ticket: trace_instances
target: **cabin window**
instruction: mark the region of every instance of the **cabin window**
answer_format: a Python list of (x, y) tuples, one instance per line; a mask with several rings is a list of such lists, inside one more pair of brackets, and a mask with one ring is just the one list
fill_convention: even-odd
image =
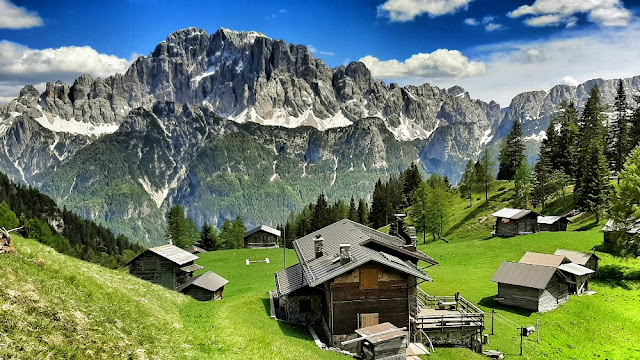
[(299, 302), (299, 312), (302, 313), (308, 313), (312, 312), (312, 306), (311, 299), (301, 299)]
[(374, 289), (378, 289), (378, 269), (360, 269), (360, 289), (363, 290)]

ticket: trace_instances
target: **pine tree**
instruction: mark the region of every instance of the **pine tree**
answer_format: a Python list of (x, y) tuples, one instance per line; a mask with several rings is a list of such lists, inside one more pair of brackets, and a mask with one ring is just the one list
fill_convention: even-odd
[(560, 123), (560, 131), (556, 143), (556, 151), (554, 152), (557, 156), (553, 164), (554, 169), (558, 169), (575, 178), (578, 158), (578, 135), (579, 131), (578, 122), (578, 112), (573, 103), (568, 104), (564, 101), (561, 105), (554, 118), (554, 122)]
[(403, 194), (407, 202), (406, 206), (410, 206), (413, 202), (414, 198), (414, 194), (416, 190), (419, 186), (422, 181), (422, 176), (416, 164), (412, 162), (409, 167), (409, 168), (404, 171), (403, 178)]
[(218, 249), (219, 245), (219, 239), (218, 237), (217, 228), (213, 227), (206, 221), (203, 225), (200, 237), (200, 246), (208, 251), (214, 251)]
[(383, 185), (379, 178), (375, 186), (372, 198), (373, 198), (371, 207), (370, 222), (374, 228), (379, 228), (386, 225), (385, 218), (386, 220), (387, 202), (386, 186)]
[(329, 207), (324, 194), (318, 196), (313, 212), (312, 225), (313, 231), (317, 230), (326, 226), (331, 223), (331, 216)]
[(603, 124), (602, 106), (600, 100), (599, 88), (596, 84), (590, 92), (590, 96), (584, 108), (580, 124), (578, 147), (579, 162), (576, 173), (576, 185), (574, 189), (577, 206), (585, 210), (591, 211), (595, 213), (598, 220), (606, 199), (606, 193), (608, 190), (608, 168), (606, 159), (604, 155), (605, 130)]
[(166, 239), (170, 242), (179, 247), (184, 248), (188, 247), (194, 244), (198, 241), (200, 234), (194, 221), (190, 218), (185, 217), (184, 211), (181, 206), (177, 205), (172, 207), (167, 215), (167, 222)]
[(610, 125), (608, 134), (607, 149), (607, 159), (610, 165), (610, 169), (616, 172), (620, 172), (623, 168), (626, 158), (630, 151), (629, 125), (629, 121), (627, 112), (628, 108), (626, 96), (622, 80), (619, 80), (616, 98), (615, 99), (615, 116)]
[(368, 205), (364, 199), (359, 200), (358, 208), (357, 212), (358, 214), (358, 218), (357, 222), (358, 222), (364, 225), (369, 225), (369, 220), (370, 214)]
[[(639, 105), (634, 109), (629, 121), (630, 125), (629, 134), (629, 149), (634, 150), (640, 143), (640, 105)], [(635, 95), (634, 100), (636, 104), (640, 104), (640, 97), (640, 96)]]
[(409, 212), (409, 219), (415, 227), (417, 231), (423, 233), (423, 243), (426, 244), (426, 232), (427, 234), (429, 216), (428, 209), (428, 200), (430, 189), (429, 184), (425, 181), (423, 181), (416, 190), (415, 195), (414, 202)]
[(462, 178), (459, 184), (459, 189), (460, 193), (463, 198), (468, 198), (470, 208), (472, 205), (472, 195), (475, 190), (477, 186), (477, 180), (475, 174), (475, 169), (473, 161), (469, 160), (466, 165)]
[(514, 177), (517, 170), (520, 166), (522, 162), (526, 161), (526, 158), (524, 154), (525, 147), (523, 138), (522, 129), (520, 122), (516, 120), (514, 120), (511, 132), (509, 134), (504, 140), (501, 146), (501, 149), (499, 157), (499, 165), (498, 180), (513, 180)]
[(358, 213), (357, 208), (354, 197), (352, 196), (351, 195), (348, 212), (348, 219), (352, 220), (353, 221), (358, 222)]
[(247, 230), (243, 220), (241, 216), (238, 214), (232, 223), (232, 232), (233, 242), (234, 248), (244, 248), (244, 235)]

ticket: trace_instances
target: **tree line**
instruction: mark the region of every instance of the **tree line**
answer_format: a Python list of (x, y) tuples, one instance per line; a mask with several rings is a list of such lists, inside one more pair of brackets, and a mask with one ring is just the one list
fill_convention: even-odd
[(80, 259), (100, 264), (110, 268), (115, 268), (125, 264), (131, 259), (144, 250), (140, 244), (131, 242), (124, 234), (116, 235), (107, 228), (90, 220), (84, 219), (65, 208), (61, 210), (53, 200), (32, 187), (13, 183), (5, 174), (0, 173), (0, 225), (8, 229), (23, 227), (17, 232), (23, 236), (34, 239), (53, 248), (57, 251)]

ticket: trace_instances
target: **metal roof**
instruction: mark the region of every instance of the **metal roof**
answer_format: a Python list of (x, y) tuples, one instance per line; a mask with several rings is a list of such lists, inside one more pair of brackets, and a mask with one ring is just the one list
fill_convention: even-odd
[(147, 251), (150, 251), (171, 261), (179, 265), (182, 265), (187, 263), (198, 259), (198, 257), (174, 245), (170, 244), (164, 245), (147, 249)]
[(490, 215), (497, 217), (503, 218), (514, 219), (514, 220), (519, 219), (525, 216), (530, 213), (533, 213), (537, 215), (537, 213), (530, 210), (522, 209), (503, 208), (503, 209), (497, 211)]
[(406, 337), (407, 333), (389, 322), (379, 324), (358, 329), (354, 330), (357, 334), (363, 337), (367, 336), (366, 340), (373, 344), (379, 343), (400, 337)]
[(564, 256), (539, 253), (531, 252), (526, 252), (519, 262), (522, 263), (548, 266), (557, 267), (563, 263), (568, 261)]
[(217, 290), (226, 285), (229, 281), (225, 279), (219, 275), (211, 271), (207, 271), (207, 272), (201, 275), (192, 278), (178, 288), (180, 292), (189, 287), (194, 286), (202, 288), (213, 292)]
[(180, 270), (184, 271), (185, 272), (193, 272), (204, 268), (203, 266), (196, 264), (192, 264), (180, 268)]
[(278, 271), (275, 275), (276, 289), (278, 296), (288, 294), (294, 291), (302, 288), (308, 285), (304, 277), (303, 272), (302, 265), (299, 263), (282, 270)]
[(504, 261), (496, 271), (491, 280), (493, 282), (501, 283), (532, 288), (539, 289), (545, 289), (550, 280), (556, 272), (557, 268), (550, 266), (537, 265)]
[[(403, 250), (404, 240), (380, 232), (347, 219), (343, 219), (305, 236), (293, 242), (294, 248), (300, 262), (300, 268), (289, 268), (276, 274), (276, 282), (280, 294), (285, 295), (303, 286), (313, 287), (354, 269), (368, 262), (376, 262), (422, 279), (426, 281), (431, 281), (428, 275), (419, 269), (413, 263), (401, 259), (384, 251), (379, 251), (363, 246), (373, 239), (377, 243), (383, 243), (391, 250)], [(350, 261), (343, 265), (336, 260), (339, 256), (340, 244), (349, 244)], [(323, 236), (323, 255), (317, 258), (315, 256), (314, 238), (319, 235)], [(421, 253), (427, 259), (431, 259), (427, 254)], [(304, 278), (300, 280), (300, 270)], [(307, 282), (304, 285), (300, 281)]]
[(568, 264), (563, 264), (558, 267), (559, 270), (567, 272), (578, 276), (582, 276), (595, 273), (596, 272), (592, 270), (581, 265), (574, 263), (566, 263)]
[(548, 224), (550, 225), (555, 223), (556, 222), (561, 219), (565, 219), (568, 223), (572, 221), (563, 216), (538, 216), (537, 221), (540, 224)]
[(278, 237), (282, 236), (281, 235), (281, 231), (278, 230), (265, 225), (260, 225), (262, 226), (257, 227), (246, 232), (244, 235), (245, 238), (259, 231), (264, 231), (268, 233), (272, 234)]
[(564, 256), (572, 262), (584, 266), (591, 258), (600, 259), (598, 256), (592, 253), (586, 253), (577, 251), (561, 249), (557, 249), (554, 254)]

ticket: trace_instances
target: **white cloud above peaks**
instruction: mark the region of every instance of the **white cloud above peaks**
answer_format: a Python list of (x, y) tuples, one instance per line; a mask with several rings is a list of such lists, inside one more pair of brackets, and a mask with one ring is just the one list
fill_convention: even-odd
[(43, 21), (37, 13), (29, 10), (24, 7), (19, 7), (7, 0), (0, 0), (0, 29), (20, 29), (36, 27), (43, 25)]
[(603, 26), (627, 26), (634, 15), (629, 10), (625, 8), (621, 0), (536, 0), (533, 4), (520, 6), (506, 15), (512, 18), (517, 18), (525, 16), (530, 16), (524, 22), (527, 26), (537, 27), (565, 25), (569, 28), (577, 23), (576, 14), (586, 14), (588, 21)]
[(461, 9), (465, 8), (473, 0), (388, 0), (377, 8), (379, 17), (388, 17), (391, 22), (403, 22), (412, 21), (417, 17), (424, 14), (435, 17), (454, 13)]
[(364, 63), (371, 72), (374, 77), (384, 79), (405, 79), (409, 78), (416, 79), (453, 79), (474, 76), (485, 72), (485, 65), (481, 62), (471, 61), (459, 51), (455, 50), (439, 49), (431, 53), (419, 53), (414, 55), (402, 62), (397, 60), (391, 60), (383, 61), (370, 55), (365, 56), (359, 60)]

